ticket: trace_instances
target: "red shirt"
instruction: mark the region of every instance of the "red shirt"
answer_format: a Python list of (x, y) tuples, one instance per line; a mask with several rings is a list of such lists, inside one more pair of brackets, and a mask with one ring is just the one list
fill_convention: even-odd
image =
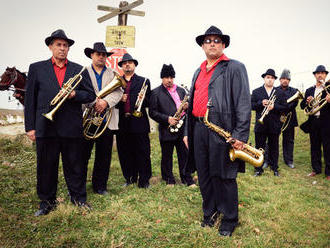
[(195, 83), (195, 87), (193, 103), (193, 109), (192, 114), (196, 117), (204, 117), (204, 116), (206, 112), (208, 99), (208, 86), (215, 68), (220, 61), (224, 60), (228, 61), (229, 60), (226, 56), (225, 54), (222, 54), (218, 60), (213, 64), (211, 68), (207, 71), (206, 67), (207, 63), (207, 59), (201, 64), (200, 68), (201, 70)]
[(55, 74), (58, 81), (60, 87), (62, 87), (62, 86), (64, 79), (67, 67), (68, 60), (66, 58), (64, 65), (65, 66), (60, 67), (57, 65), (56, 65), (54, 57), (51, 58)]

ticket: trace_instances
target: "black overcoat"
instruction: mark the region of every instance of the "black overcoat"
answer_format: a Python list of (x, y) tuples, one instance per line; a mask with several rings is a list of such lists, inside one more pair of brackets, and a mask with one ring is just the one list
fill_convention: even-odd
[[(238, 61), (234, 60), (222, 61), (218, 63), (212, 75), (208, 89), (208, 97), (212, 104), (209, 115), (209, 121), (231, 133), (233, 138), (237, 139), (244, 142), (248, 142), (251, 116), (251, 102), (247, 72), (244, 65)], [(225, 142), (225, 140), (216, 133), (212, 131), (209, 147), (209, 149), (214, 149), (217, 145), (226, 146), (226, 150), (219, 150), (218, 157), (210, 162), (210, 176), (219, 176), (224, 179), (229, 178), (236, 178), (238, 172), (245, 172), (245, 163), (237, 158), (233, 163), (229, 158), (229, 150), (231, 145)], [(200, 68), (198, 68), (193, 77), (192, 84), (190, 91), (190, 96), (185, 134), (188, 135), (189, 149), (188, 161), (186, 171), (191, 173), (195, 171), (193, 139), (193, 131), (194, 123), (192, 113), (195, 88), (195, 83), (200, 72)]]
[[(92, 102), (96, 97), (93, 89), (91, 83), (87, 70), (82, 73), (82, 80), (75, 89), (76, 94), (74, 98), (70, 99), (66, 99), (62, 106), (58, 110), (55, 114), (53, 122), (44, 117), (42, 114), (49, 112), (51, 110), (50, 103), (55, 96), (60, 91), (60, 87), (56, 77), (51, 59), (31, 64), (29, 68), (26, 90), (24, 115), (25, 115), (25, 131), (36, 130), (36, 137), (68, 137), (73, 138), (82, 137), (82, 104), (85, 103)], [(65, 75), (63, 83), (67, 82), (67, 80), (80, 72), (82, 68), (82, 66), (73, 62), (68, 61)]]
[[(159, 123), (158, 130), (159, 128), (159, 137), (160, 141), (173, 141), (179, 138), (183, 137), (184, 124), (179, 130), (179, 132), (173, 133), (170, 132), (168, 126), (169, 126), (168, 121), (169, 116), (174, 116), (177, 110), (176, 105), (173, 99), (167, 89), (162, 85), (161, 85), (153, 90), (152, 89), (150, 100), (149, 114), (152, 119)], [(177, 92), (181, 100), (181, 102), (186, 94), (184, 89), (178, 86), (177, 87)]]
[[(119, 112), (119, 127), (120, 131), (124, 131), (130, 133), (150, 133), (150, 128), (149, 119), (146, 110), (147, 107), (149, 107), (150, 93), (151, 95), (150, 82), (148, 78), (145, 83), (148, 87), (146, 93), (141, 109), (142, 115), (140, 118), (132, 116), (128, 117), (129, 118), (125, 117), (124, 105), (123, 101), (118, 104)], [(134, 107), (139, 93), (146, 78), (134, 74), (131, 79), (131, 83), (129, 96), (130, 106), (130, 113), (134, 112)]]

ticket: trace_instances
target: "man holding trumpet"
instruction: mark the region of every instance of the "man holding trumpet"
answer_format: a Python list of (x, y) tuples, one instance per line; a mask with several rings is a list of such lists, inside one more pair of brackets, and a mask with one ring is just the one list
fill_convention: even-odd
[[(36, 141), (37, 159), (37, 193), (40, 199), (40, 207), (34, 216), (39, 216), (47, 214), (56, 207), (56, 195), (57, 187), (59, 158), (61, 153), (63, 167), (63, 171), (72, 202), (79, 206), (90, 208), (86, 201), (87, 197), (81, 155), (82, 133), (82, 103), (92, 102), (95, 98), (95, 95), (91, 85), (89, 77), (86, 71), (82, 72), (81, 66), (68, 60), (67, 57), (69, 49), (75, 42), (68, 38), (63, 30), (57, 30), (44, 40), (52, 53), (52, 58), (47, 60), (34, 63), (30, 65), (29, 69), (25, 102), (25, 128), (27, 135), (32, 141)], [(61, 107), (56, 113), (53, 122), (42, 115), (49, 111), (49, 105), (53, 98), (60, 95), (62, 99), (66, 98)], [(76, 82), (76, 89), (70, 90), (64, 82)], [(82, 78), (76, 76), (80, 71)]]
[[(255, 134), (255, 138), (256, 148), (266, 149), (266, 140), (268, 145), (268, 161), (274, 173), (274, 176), (279, 176), (278, 167), (279, 145), (279, 137), (281, 130), (282, 123), (280, 122), (280, 118), (281, 112), (285, 111), (286, 107), (284, 102), (284, 98), (282, 94), (274, 88), (274, 83), (277, 78), (273, 69), (269, 69), (260, 76), (264, 79), (264, 85), (254, 90), (253, 89), (251, 100), (252, 106), (252, 110), (256, 110)], [(261, 176), (263, 172), (263, 167), (255, 167), (255, 176)]]
[(305, 97), (302, 101), (300, 105), (303, 110), (309, 105), (311, 105), (317, 101), (317, 97), (320, 93), (322, 100), (327, 102), (325, 104), (320, 110), (313, 114), (309, 114), (309, 117), (307, 122), (301, 125), (306, 127), (308, 125), (307, 131), (304, 127), (303, 129), (305, 132), (309, 132), (310, 137), (311, 153), (311, 158), (312, 172), (308, 176), (312, 177), (322, 173), (322, 168), (321, 155), (322, 157), (321, 145), (323, 145), (323, 153), (325, 164), (325, 171), (326, 179), (330, 181), (330, 133), (329, 129), (330, 121), (330, 100), (329, 87), (326, 90), (325, 87), (329, 86), (329, 82), (325, 82), (328, 72), (324, 65), (319, 65), (313, 73), (316, 80), (316, 84), (306, 90)]

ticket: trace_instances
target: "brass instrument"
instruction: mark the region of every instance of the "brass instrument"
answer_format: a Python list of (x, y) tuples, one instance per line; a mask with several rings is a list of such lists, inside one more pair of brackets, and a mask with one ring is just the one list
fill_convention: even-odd
[(303, 95), (298, 89), (295, 94), (289, 98), (287, 99), (287, 103), (290, 103), (297, 100), (305, 98), (304, 97)]
[(273, 105), (276, 99), (275, 90), (274, 90), (270, 96), (268, 102), (268, 103), (265, 107), (262, 112), (261, 117), (258, 121), (260, 124), (264, 124), (263, 120), (268, 114), (270, 110), (271, 109), (269, 109), (271, 105)]
[[(261, 149), (257, 149), (249, 145), (244, 143), (243, 145), (243, 149), (242, 150), (238, 150), (234, 148), (231, 148), (229, 152), (229, 156), (231, 161), (233, 161), (237, 158), (249, 163), (255, 167), (261, 167), (264, 161), (264, 150), (260, 148)], [(211, 105), (209, 100), (207, 107), (207, 110), (204, 117), (204, 124), (209, 128), (217, 133), (224, 138), (228, 143), (231, 139), (230, 143), (234, 143), (235, 141), (236, 140), (232, 139), (231, 134), (220, 127), (208, 121), (208, 117), (210, 105)]]
[(179, 130), (182, 126), (184, 121), (185, 115), (181, 116), (184, 111), (184, 106), (188, 101), (189, 97), (190, 96), (186, 95), (185, 96), (176, 112), (174, 116), (173, 117), (177, 119), (178, 119), (178, 123), (174, 125), (169, 125), (169, 130), (171, 133), (175, 133), (179, 131)]
[[(102, 113), (98, 113), (94, 108), (95, 104), (93, 106), (85, 109), (83, 116), (83, 134), (86, 139), (95, 139), (99, 137), (104, 132), (108, 125), (110, 121), (112, 113), (112, 108), (107, 107)], [(124, 79), (120, 75), (115, 72), (115, 76), (111, 82), (100, 91), (96, 94), (97, 98), (103, 98), (120, 87), (126, 88), (126, 83)], [(103, 121), (106, 120), (106, 122)]]
[[(310, 101), (304, 109), (304, 113), (307, 115), (313, 115), (315, 114), (323, 108), (327, 103), (326, 98), (322, 98), (322, 95), (324, 91), (328, 94), (330, 94), (329, 90), (330, 88), (330, 84), (326, 86), (323, 80), (319, 81), (322, 83), (324, 87), (322, 91), (318, 93), (316, 97)], [(329, 83), (330, 81), (330, 80), (326, 82)]]
[(143, 115), (142, 114), (141, 110), (144, 99), (145, 98), (148, 86), (148, 85), (145, 84), (147, 79), (146, 77), (139, 93), (134, 107), (134, 111), (133, 111), (132, 115), (139, 118)]
[(81, 71), (73, 77), (69, 79), (66, 83), (63, 84), (61, 89), (58, 93), (52, 100), (50, 103), (50, 106), (52, 106), (56, 105), (51, 111), (45, 114), (43, 114), (43, 116), (52, 121), (55, 113), (65, 101), (82, 80), (82, 73), (86, 68), (87, 67), (83, 67)]
[(292, 116), (292, 112), (289, 112), (287, 115), (283, 114), (280, 117), (280, 122), (282, 122), (283, 123), (281, 128), (281, 132), (284, 132), (288, 126), (290, 122)]

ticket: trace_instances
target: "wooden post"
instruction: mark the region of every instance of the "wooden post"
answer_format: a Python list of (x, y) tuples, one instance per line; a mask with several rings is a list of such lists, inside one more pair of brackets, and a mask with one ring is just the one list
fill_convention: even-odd
[[(125, 14), (119, 14), (118, 17), (118, 26), (126, 26), (127, 24), (127, 18), (128, 14), (127, 13)], [(124, 7), (128, 5), (128, 2), (126, 1), (121, 1), (119, 5), (119, 9), (120, 8)]]

